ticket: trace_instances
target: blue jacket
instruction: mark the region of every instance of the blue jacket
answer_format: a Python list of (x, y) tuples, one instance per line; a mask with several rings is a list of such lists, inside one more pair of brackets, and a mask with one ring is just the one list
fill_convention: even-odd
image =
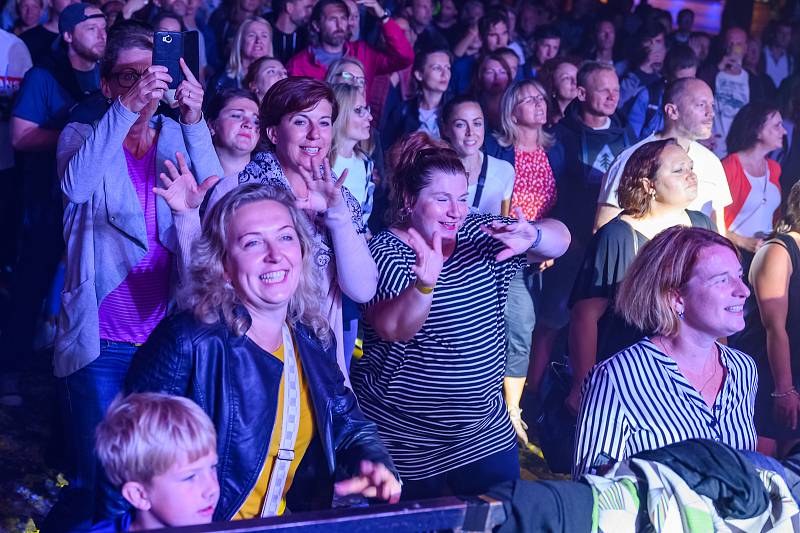
[[(118, 98), (95, 124), (69, 123), (60, 135), (57, 151), (57, 168), (65, 203), (63, 219), (67, 256), (64, 291), (57, 321), (57, 334), (54, 353), (55, 373), (57, 377), (67, 376), (89, 364), (100, 355), (100, 347), (98, 310), (101, 301), (125, 279), (130, 271), (147, 253), (147, 233), (144, 215), (136, 192), (130, 179), (122, 143), (139, 115), (125, 108)], [(198, 180), (203, 181), (211, 175), (224, 175), (213, 146), (209, 130), (204, 120), (192, 125), (180, 124), (168, 118), (155, 116), (153, 126), (158, 129), (156, 164), (156, 175), (167, 172), (163, 162), (175, 159), (176, 152), (182, 152)], [(159, 196), (156, 201), (158, 239), (170, 252), (177, 253), (177, 237), (170, 207)]]
[[(267, 454), (275, 420), (283, 364), (279, 359), (269, 356), (246, 336), (235, 336), (223, 322), (209, 325), (197, 321), (192, 314), (185, 312), (164, 319), (133, 358), (125, 383), (126, 393), (152, 391), (188, 397), (200, 406), (213, 421), (217, 431), (220, 496), (213, 520), (229, 520), (240, 508), (256, 484)], [(384, 464), (397, 475), (390, 457), (378, 435), (376, 426), (365, 419), (352, 392), (345, 385), (337, 363), (335, 345), (324, 346), (306, 325), (296, 324), (293, 329), (298, 355), (311, 395), (315, 419), (316, 433), (300, 464), (287, 497), (287, 507), (295, 512), (316, 507), (330, 507), (332, 482), (357, 475), (361, 459)]]

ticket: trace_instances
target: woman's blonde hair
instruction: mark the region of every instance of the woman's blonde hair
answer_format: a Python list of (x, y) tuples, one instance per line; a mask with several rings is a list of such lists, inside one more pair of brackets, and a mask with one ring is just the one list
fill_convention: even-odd
[(366, 71), (362, 62), (356, 58), (352, 57), (343, 57), (332, 62), (326, 72), (324, 81), (330, 85), (346, 83), (342, 79), (338, 79), (347, 65), (352, 65), (358, 67), (365, 75)]
[(330, 326), (321, 312), (320, 301), (323, 297), (321, 286), (321, 276), (315, 261), (315, 242), (308, 217), (294, 205), (294, 201), (286, 191), (261, 184), (247, 184), (234, 189), (227, 193), (209, 210), (203, 221), (202, 235), (194, 245), (189, 272), (188, 285), (181, 299), (183, 307), (190, 309), (198, 320), (207, 324), (214, 324), (221, 320), (238, 336), (244, 335), (251, 326), (251, 318), (232, 285), (225, 280), (225, 265), (228, 258), (228, 229), (234, 215), (241, 207), (258, 201), (271, 200), (284, 206), (289, 212), (300, 243), (303, 261), (299, 284), (289, 303), (287, 319), (292, 326), (299, 322), (310, 327), (318, 338), (326, 345), (330, 339)]
[(685, 289), (696, 264), (701, 250), (717, 245), (729, 248), (738, 256), (737, 248), (727, 239), (708, 229), (674, 226), (663, 231), (642, 247), (627, 271), (616, 297), (616, 310), (628, 323), (649, 334), (673, 337), (678, 334), (680, 327), (680, 318), (671, 303), (671, 297)]
[[(343, 141), (351, 119), (351, 115), (356, 106), (355, 104), (358, 97), (363, 95), (359, 88), (353, 85), (341, 83), (331, 85), (338, 104), (339, 112), (336, 119), (333, 124), (333, 141), (329, 155), (329, 159), (331, 166), (335, 165), (340, 146)], [(371, 138), (357, 142), (354, 148), (355, 154), (364, 159), (368, 158), (373, 148)]]
[[(552, 104), (546, 90), (541, 83), (535, 80), (521, 80), (512, 83), (502, 96), (500, 107), (501, 113), (501, 131), (497, 138), (498, 143), (504, 147), (513, 147), (519, 140), (519, 130), (517, 125), (513, 120), (513, 111), (520, 102), (520, 96), (524, 88), (531, 87), (541, 94), (545, 101), (547, 107), (549, 108)], [(538, 134), (540, 147), (544, 150), (551, 148), (555, 142), (554, 137), (548, 133), (540, 125)]]
[(238, 29), (233, 42), (229, 59), (226, 69), (226, 74), (241, 83), (247, 72), (242, 55), (242, 48), (246, 34), (250, 26), (254, 23), (262, 23), (267, 26), (270, 36), (268, 40), (266, 56), (273, 56), (272, 38), (273, 32), (271, 25), (266, 19), (256, 16), (252, 16), (245, 19), (241, 24)]

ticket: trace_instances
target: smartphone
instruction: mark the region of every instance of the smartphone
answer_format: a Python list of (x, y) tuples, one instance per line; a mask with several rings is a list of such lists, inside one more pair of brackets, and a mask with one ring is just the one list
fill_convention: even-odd
[(168, 85), (169, 89), (176, 89), (184, 78), (178, 59), (183, 58), (195, 78), (199, 80), (199, 39), (197, 31), (177, 32), (160, 32), (155, 32), (154, 39), (153, 64), (167, 67), (172, 80)]
[(179, 60), (183, 55), (183, 34), (180, 32), (160, 32), (155, 32), (154, 38), (153, 65), (159, 65), (167, 67), (169, 76), (173, 79), (168, 85), (168, 89), (176, 89), (183, 80), (183, 74), (180, 65)]

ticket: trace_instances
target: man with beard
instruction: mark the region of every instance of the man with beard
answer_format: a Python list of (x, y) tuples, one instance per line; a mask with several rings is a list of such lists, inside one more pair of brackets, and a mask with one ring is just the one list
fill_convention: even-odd
[(310, 20), (314, 4), (314, 0), (275, 0), (272, 5), (276, 15), (273, 26), (273, 56), (284, 64), (299, 51), (307, 46), (308, 34), (307, 26)]
[(11, 120), (11, 143), (21, 157), (20, 166), (23, 177), (23, 218), (20, 241), (29, 245), (21, 247), (14, 271), (11, 307), (14, 311), (4, 326), (0, 344), (0, 399), (18, 397), (17, 385), (21, 362), (30, 361), (37, 318), (64, 250), (62, 234), (62, 196), (55, 168), (55, 151), (60, 131), (67, 123), (72, 109), (82, 100), (100, 89), (98, 61), (104, 53), (106, 41), (106, 20), (100, 9), (84, 3), (67, 6), (59, 16), (60, 37), (53, 46), (58, 48), (25, 74)]
[(308, 76), (323, 81), (328, 66), (334, 61), (343, 57), (353, 57), (361, 61), (364, 67), (368, 97), (366, 101), (370, 101), (369, 92), (373, 86), (372, 81), (379, 75), (387, 75), (405, 68), (413, 64), (414, 52), (402, 29), (390, 16), (377, 0), (363, 0), (363, 4), (381, 23), (381, 31), (386, 46), (381, 50), (374, 48), (362, 40), (351, 42), (349, 38), (349, 13), (346, 3), (342, 0), (320, 0), (313, 9), (311, 20), (312, 44), (289, 60), (287, 67), (290, 76)]
[(687, 209), (701, 211), (714, 221), (722, 235), (725, 231), (724, 221), (722, 216), (723, 210), (732, 200), (726, 176), (720, 160), (709, 150), (696, 141), (707, 139), (711, 136), (714, 117), (714, 97), (708, 84), (697, 78), (677, 79), (667, 86), (663, 99), (664, 119), (664, 129), (654, 133), (627, 149), (618, 156), (604, 177), (598, 199), (598, 208), (595, 224), (595, 231), (620, 213), (617, 194), (620, 177), (630, 155), (643, 144), (661, 139), (674, 138), (687, 152), (694, 164), (693, 169), (698, 179), (698, 191), (697, 198)]

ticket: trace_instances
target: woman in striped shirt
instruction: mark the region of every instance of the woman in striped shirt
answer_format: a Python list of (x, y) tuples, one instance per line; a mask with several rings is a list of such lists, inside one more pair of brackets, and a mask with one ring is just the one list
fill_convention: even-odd
[(631, 265), (615, 300), (618, 311), (629, 324), (653, 334), (595, 367), (585, 383), (577, 431), (573, 475), (578, 477), (607, 462), (622, 460), (641, 451), (653, 449), (690, 438), (704, 438), (723, 442), (738, 449), (754, 450), (757, 442), (753, 416), (757, 379), (756, 365), (749, 356), (719, 343), (717, 339), (730, 335), (744, 328), (743, 306), (749, 292), (742, 279), (742, 269), (734, 244), (710, 230), (675, 226), (662, 232), (643, 247)]
[(468, 188), (464, 167), (455, 151), (442, 142), (432, 140), (423, 132), (414, 132), (399, 142), (393, 152), (395, 163), (391, 186), (391, 228), (374, 236), (369, 245), (379, 271), (377, 296), (364, 307), (365, 332), (363, 357), (351, 368), (351, 381), (365, 415), (375, 421), (404, 481), (404, 498), (415, 499), (454, 494), (479, 494), (495, 483), (520, 477), (515, 435), (503, 400), (502, 387), (505, 363), (504, 342), (504, 309), (509, 281), (524, 263), (526, 251), (537, 261), (561, 255), (569, 245), (569, 235), (563, 224), (549, 219), (529, 224), (518, 211), (518, 220), (492, 215), (468, 214)]

